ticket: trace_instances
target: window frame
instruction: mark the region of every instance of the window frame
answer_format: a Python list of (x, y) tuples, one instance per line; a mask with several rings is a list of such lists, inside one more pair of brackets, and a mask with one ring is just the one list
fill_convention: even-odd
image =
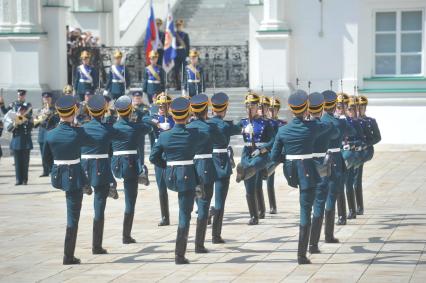
[[(377, 10), (373, 11), (373, 37), (373, 53), (373, 73), (375, 77), (423, 77), (425, 70), (424, 61), (425, 39), (425, 13), (424, 9), (420, 8), (411, 8), (407, 9), (401, 8), (399, 9), (391, 9)], [(421, 12), (421, 51), (419, 52), (402, 52), (402, 46), (401, 46), (403, 34), (418, 34), (420, 31), (402, 31), (402, 12)], [(396, 34), (396, 48), (395, 53), (377, 53), (376, 50), (376, 36), (379, 34)], [(420, 66), (421, 70), (420, 73), (414, 74), (401, 74), (401, 57), (405, 55), (420, 55)], [(388, 12), (396, 13), (396, 31), (377, 31), (376, 29), (377, 13), (385, 13)], [(396, 55), (395, 70), (397, 71), (393, 74), (378, 74), (376, 71), (376, 58), (379, 56), (390, 56)]]

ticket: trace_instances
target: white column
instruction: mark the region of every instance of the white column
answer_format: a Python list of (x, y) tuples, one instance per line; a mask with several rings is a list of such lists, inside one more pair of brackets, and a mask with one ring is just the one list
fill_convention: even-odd
[(16, 24), (14, 28), (15, 32), (41, 32), (41, 5), (40, 0), (16, 0), (16, 8), (17, 14), (16, 19)]
[(14, 11), (14, 0), (0, 0), (0, 33), (4, 33), (11, 32), (13, 31), (14, 17), (15, 12)]
[(276, 30), (283, 29), (285, 28), (284, 17), (284, 1), (282, 0), (264, 0), (263, 5), (263, 19), (261, 23), (260, 30)]

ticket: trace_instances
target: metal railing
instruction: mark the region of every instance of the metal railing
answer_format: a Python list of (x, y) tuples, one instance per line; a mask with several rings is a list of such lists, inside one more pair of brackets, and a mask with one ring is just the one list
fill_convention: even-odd
[[(219, 88), (230, 87), (248, 87), (249, 62), (248, 59), (249, 53), (248, 44), (244, 45), (193, 46), (190, 47), (197, 49), (200, 54), (200, 64), (204, 70), (206, 87), (215, 87)], [(117, 49), (121, 50), (125, 55), (124, 62), (131, 77), (131, 87), (140, 87), (141, 85), (146, 64), (144, 50), (143, 46), (126, 47), (120, 46), (114, 47), (92, 47), (90, 48), (84, 47), (73, 49), (69, 58), (71, 63), (73, 72), (80, 63), (80, 53), (84, 50), (90, 51), (92, 55), (91, 60), (91, 64), (99, 70), (101, 86), (102, 88), (106, 82), (107, 75), (112, 62), (112, 54)], [(175, 83), (171, 71), (168, 75), (168, 80), (167, 85), (170, 87), (175, 87)]]

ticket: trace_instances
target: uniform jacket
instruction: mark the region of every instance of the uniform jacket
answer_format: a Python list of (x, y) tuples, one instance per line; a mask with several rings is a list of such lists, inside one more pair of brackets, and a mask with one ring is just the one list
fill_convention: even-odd
[[(80, 65), (75, 69), (74, 80), (74, 88), (77, 94), (83, 94), (87, 91), (91, 91), (94, 92), (98, 86), (99, 84), (99, 74), (97, 70), (93, 67), (88, 65)], [(81, 71), (80, 66), (83, 66), (88, 74), (90, 74), (90, 75), (92, 79), (89, 78)]]
[(32, 137), (31, 136), (32, 131), (33, 127), (33, 121), (29, 120), (20, 125), (15, 126), (12, 124), (10, 124), (7, 130), (12, 133), (12, 138), (10, 144), (10, 149), (13, 150), (29, 150), (33, 149)]
[(113, 94), (122, 95), (125, 93), (126, 87), (128, 88), (129, 87), (131, 82), (130, 79), (130, 75), (126, 67), (122, 65), (115, 65), (116, 68), (119, 74), (121, 74), (121, 77), (114, 72), (113, 73), (112, 66), (109, 72), (106, 87), (106, 91), (107, 89), (109, 93)]
[[(143, 82), (143, 92), (144, 92), (152, 96), (165, 90), (165, 79), (166, 75), (165, 72), (161, 66), (157, 65), (152, 67), (157, 75), (159, 76), (159, 80), (154, 74), (152, 74), (148, 67), (145, 67)], [(148, 81), (154, 81), (159, 83), (151, 83)]]

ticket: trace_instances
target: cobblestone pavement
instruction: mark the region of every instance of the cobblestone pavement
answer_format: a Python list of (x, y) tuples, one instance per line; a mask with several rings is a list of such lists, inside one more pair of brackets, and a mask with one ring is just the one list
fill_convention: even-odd
[(341, 244), (320, 244), (321, 254), (311, 256), (312, 265), (298, 266), (296, 260), (298, 229), (298, 190), (287, 187), (281, 171), (276, 178), (276, 187), (279, 215), (269, 215), (256, 226), (247, 226), (248, 214), (243, 185), (232, 182), (225, 213), (223, 234), (226, 244), (212, 245), (209, 227), (205, 244), (211, 253), (200, 255), (194, 253), (195, 213), (193, 215), (187, 254), (191, 264), (184, 266), (176, 266), (173, 261), (177, 218), (177, 195), (169, 192), (172, 225), (167, 227), (157, 227), (160, 213), (154, 175), (150, 176), (152, 182), (149, 187), (141, 187), (139, 192), (133, 234), (138, 242), (132, 245), (121, 245), (122, 220), (124, 204), (122, 188), (118, 200), (108, 199), (103, 246), (109, 250), (109, 255), (91, 255), (93, 196), (85, 196), (79, 228), (76, 254), (83, 262), (77, 266), (62, 266), (62, 259), (65, 228), (65, 202), (64, 193), (51, 188), (49, 178), (38, 178), (41, 170), (40, 160), (35, 156), (31, 161), (29, 186), (14, 186), (14, 171), (11, 157), (0, 159), (0, 282), (144, 282), (166, 281), (175, 282), (185, 281), (286, 282), (426, 282), (426, 167), (426, 151), (385, 151), (376, 153), (374, 160), (365, 165), (364, 176), (365, 215), (351, 221), (345, 226), (336, 226), (336, 235), (340, 240)]

